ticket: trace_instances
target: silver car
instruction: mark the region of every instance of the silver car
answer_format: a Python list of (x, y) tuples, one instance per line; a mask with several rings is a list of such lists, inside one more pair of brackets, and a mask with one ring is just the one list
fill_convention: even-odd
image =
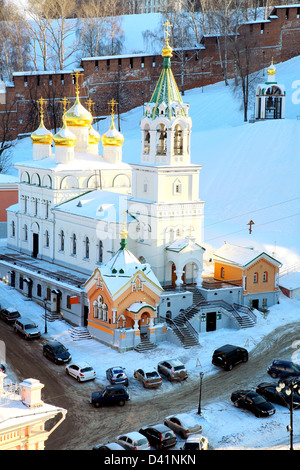
[(181, 381), (186, 380), (188, 375), (186, 367), (178, 360), (167, 360), (159, 362), (157, 368), (159, 373), (162, 374), (167, 377), (169, 381)]
[(129, 432), (129, 433), (118, 436), (115, 438), (115, 442), (119, 444), (128, 450), (149, 450), (150, 448), (150, 444), (148, 440), (145, 436), (138, 432)]
[(15, 324), (14, 325), (14, 330), (18, 333), (25, 337), (27, 339), (29, 339), (40, 338), (41, 334), (39, 330), (37, 325), (31, 319), (22, 317), (22, 318), (16, 320)]

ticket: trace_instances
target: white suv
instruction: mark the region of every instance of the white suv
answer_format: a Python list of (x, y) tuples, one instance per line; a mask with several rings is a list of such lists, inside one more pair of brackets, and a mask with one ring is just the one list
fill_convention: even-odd
[(14, 330), (22, 335), (27, 339), (39, 338), (41, 335), (37, 325), (30, 319), (22, 317), (15, 322), (14, 326)]
[(171, 381), (181, 381), (186, 379), (188, 375), (186, 367), (178, 360), (166, 360), (159, 363), (158, 364), (157, 368), (159, 373), (164, 375)]

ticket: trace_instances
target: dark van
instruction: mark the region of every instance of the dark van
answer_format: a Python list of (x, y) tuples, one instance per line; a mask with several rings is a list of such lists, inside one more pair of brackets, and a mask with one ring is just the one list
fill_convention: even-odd
[(228, 344), (227, 344), (219, 348), (214, 351), (212, 359), (212, 362), (215, 366), (222, 367), (226, 370), (231, 370), (237, 364), (241, 362), (248, 362), (248, 351), (244, 348)]

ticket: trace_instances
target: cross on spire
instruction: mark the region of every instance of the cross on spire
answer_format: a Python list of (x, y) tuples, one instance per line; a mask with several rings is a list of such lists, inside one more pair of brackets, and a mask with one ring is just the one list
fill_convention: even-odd
[(86, 103), (88, 107), (90, 113), (92, 114), (92, 107), (95, 103), (90, 99), (92, 98), (90, 98), (86, 100)]
[(168, 19), (163, 25), (165, 28), (164, 27), (164, 32), (165, 36), (166, 44), (169, 45), (169, 38), (171, 34), (169, 30), (169, 27), (171, 30), (172, 25), (169, 21)]
[(110, 113), (112, 117), (113, 117), (113, 116), (115, 113), (115, 106), (116, 108), (118, 104), (112, 97), (112, 99), (109, 103), (108, 101), (108, 105), (110, 106)]
[(79, 96), (80, 85), (79, 84), (79, 77), (84, 75), (83, 74), (83, 73), (78, 71), (77, 69), (72, 75), (74, 76), (75, 80), (75, 84), (76, 96)]
[(44, 98), (42, 97), (38, 100), (37, 101), (39, 110), (41, 119), (43, 119), (44, 113), (44, 105), (46, 101), (46, 100), (42, 99)]
[(66, 111), (66, 107), (68, 103), (70, 103), (69, 99), (68, 101), (66, 97), (64, 97), (61, 101), (60, 99), (60, 103), (64, 104), (63, 105), (63, 113), (67, 112)]

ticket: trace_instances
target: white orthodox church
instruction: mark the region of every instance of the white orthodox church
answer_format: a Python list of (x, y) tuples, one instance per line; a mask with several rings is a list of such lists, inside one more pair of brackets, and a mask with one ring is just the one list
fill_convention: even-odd
[[(150, 102), (145, 104), (145, 113), (141, 121), (142, 142), (140, 164), (127, 164), (122, 161), (122, 148), (124, 137), (114, 126), (114, 114), (115, 100), (111, 101), (111, 126), (101, 138), (93, 127), (93, 117), (90, 111), (83, 106), (80, 100), (79, 72), (75, 72), (76, 92), (75, 104), (68, 109), (64, 100), (63, 127), (54, 135), (45, 128), (43, 120), (43, 99), (39, 100), (41, 119), (39, 128), (31, 135), (33, 147), (33, 160), (15, 164), (19, 172), (19, 202), (8, 209), (8, 248), (57, 265), (66, 267), (90, 276), (98, 266), (109, 261), (120, 247), (120, 233), (125, 213), (128, 233), (128, 249), (143, 263), (149, 264), (162, 286), (175, 285), (200, 281), (203, 265), (203, 214), (204, 202), (199, 199), (199, 176), (201, 165), (191, 164), (190, 145), (192, 122), (189, 116), (189, 105), (183, 102), (177, 87), (171, 68), (172, 49), (167, 38), (162, 53), (164, 59), (163, 68)], [(103, 154), (99, 154), (100, 138), (103, 146)]]

